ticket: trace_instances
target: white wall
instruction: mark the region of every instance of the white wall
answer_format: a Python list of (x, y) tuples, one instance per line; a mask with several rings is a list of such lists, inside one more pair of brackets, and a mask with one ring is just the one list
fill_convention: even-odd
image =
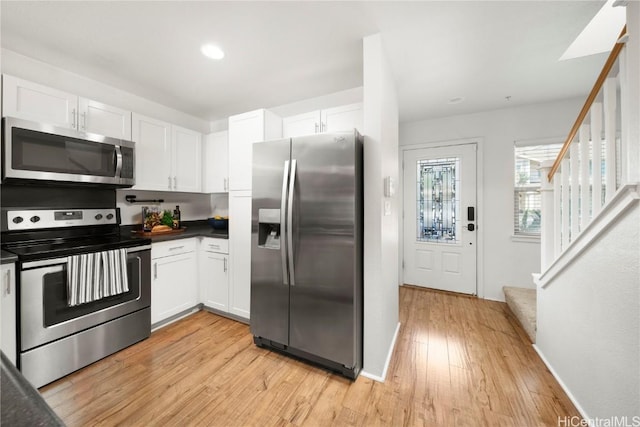
[(608, 419), (615, 416), (628, 416), (630, 424), (633, 416), (640, 417), (640, 205), (636, 199), (633, 206), (606, 228), (605, 232), (582, 255), (578, 257), (564, 270), (549, 281), (546, 287), (538, 290), (538, 304), (536, 347), (556, 376), (561, 381), (585, 417)]
[[(364, 370), (366, 375), (384, 380), (398, 325), (398, 209), (399, 205), (397, 196), (386, 200), (383, 196), (383, 178), (390, 175), (397, 183), (398, 177), (398, 115), (397, 98), (392, 76), (382, 46), (382, 40), (380, 34), (364, 38), (363, 60), (364, 78), (364, 149), (365, 207), (364, 272)], [(391, 215), (384, 216), (384, 201), (391, 203)]]
[(507, 285), (534, 288), (531, 273), (540, 273), (540, 243), (513, 241), (513, 192), (514, 168), (513, 147), (514, 141), (554, 137), (566, 137), (584, 102), (584, 97), (549, 103), (509, 108), (499, 110), (414, 122), (400, 123), (400, 145), (405, 145), (478, 138), (483, 140), (483, 205), (483, 210), (478, 213), (478, 218), (482, 217), (484, 226), (484, 241), (479, 250), (483, 252), (484, 265), (478, 267), (478, 271), (484, 275), (479, 282), (484, 284), (484, 288), (479, 290), (479, 297), (504, 301), (502, 286)]
[(191, 116), (167, 106), (162, 105), (91, 79), (70, 72), (3, 48), (2, 53), (1, 72), (27, 80), (111, 105), (162, 120), (204, 133), (208, 132), (210, 124), (205, 120)]

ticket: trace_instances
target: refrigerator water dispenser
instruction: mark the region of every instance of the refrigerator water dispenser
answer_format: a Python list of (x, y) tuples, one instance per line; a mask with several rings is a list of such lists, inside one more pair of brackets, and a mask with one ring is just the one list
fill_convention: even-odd
[(280, 209), (258, 209), (258, 247), (263, 248), (280, 250)]

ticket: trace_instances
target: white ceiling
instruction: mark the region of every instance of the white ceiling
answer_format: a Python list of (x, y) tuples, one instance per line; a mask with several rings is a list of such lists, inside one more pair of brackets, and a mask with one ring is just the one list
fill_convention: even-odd
[[(398, 91), (401, 122), (587, 95), (607, 55), (602, 54), (565, 61), (557, 60), (601, 7), (603, 1), (498, 1), (328, 2), (294, 1), (290, 2), (146, 1), (111, 2), (91, 1), (52, 2), (2, 1), (0, 5), (2, 47), (108, 84), (206, 120), (214, 120), (257, 108), (277, 106), (356, 87), (362, 86), (362, 37), (381, 32)], [(200, 44), (213, 41), (224, 49), (226, 57), (217, 63), (200, 55)], [(449, 104), (450, 98), (464, 97), (463, 103)]]

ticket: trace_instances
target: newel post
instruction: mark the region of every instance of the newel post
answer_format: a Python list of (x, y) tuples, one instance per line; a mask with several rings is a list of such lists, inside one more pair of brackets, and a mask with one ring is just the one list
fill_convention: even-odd
[[(541, 185), (541, 272), (544, 272), (554, 260), (555, 256), (554, 251), (554, 239), (555, 235), (554, 226), (554, 188), (553, 183), (548, 180), (547, 176), (553, 164), (553, 161), (546, 161), (541, 163), (540, 167)], [(558, 177), (553, 178), (557, 179)]]

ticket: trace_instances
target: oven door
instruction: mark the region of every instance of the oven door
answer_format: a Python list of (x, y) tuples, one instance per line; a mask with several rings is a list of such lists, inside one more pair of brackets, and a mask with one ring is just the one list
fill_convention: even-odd
[(19, 296), (20, 302), (20, 347), (22, 352), (52, 341), (65, 337), (150, 306), (151, 280), (151, 265), (150, 246), (127, 248), (127, 267), (129, 291), (121, 294), (104, 298), (93, 302), (71, 307), (67, 305), (67, 257), (62, 258), (28, 262), (21, 265)]
[(3, 123), (3, 180), (34, 180), (96, 184), (107, 184), (115, 186), (129, 187), (134, 185), (134, 142), (45, 125), (15, 118), (4, 118)]

